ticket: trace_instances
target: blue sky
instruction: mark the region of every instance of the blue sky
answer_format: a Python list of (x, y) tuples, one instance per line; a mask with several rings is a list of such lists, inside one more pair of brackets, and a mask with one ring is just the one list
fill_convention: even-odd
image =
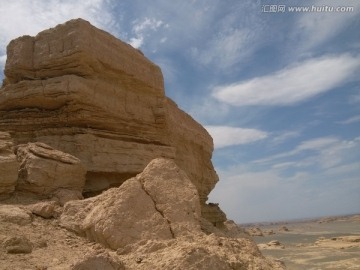
[[(0, 0), (0, 66), (2, 70), (6, 59), (6, 45), (11, 39), (24, 34), (34, 35), (40, 31), (72, 18), (81, 17), (121, 39), (142, 50), (146, 56), (161, 67), (165, 78), (166, 92), (178, 105), (206, 127), (214, 138), (215, 146), (213, 161), (221, 180), (210, 195), (210, 201), (218, 202), (230, 219), (240, 222), (266, 221), (360, 212), (360, 1), (356, 0), (280, 0), (243, 0), (155, 0), (151, 1), (135, 0), (96, 0), (70, 1)], [(341, 6), (354, 7), (352, 12), (289, 12), (291, 6), (334, 8)], [(285, 12), (268, 12), (271, 6), (285, 6)]]

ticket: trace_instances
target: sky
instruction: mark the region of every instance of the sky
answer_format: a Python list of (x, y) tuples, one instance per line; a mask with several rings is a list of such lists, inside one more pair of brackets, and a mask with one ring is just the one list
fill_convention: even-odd
[(209, 196), (209, 202), (218, 202), (229, 218), (241, 223), (283, 220), (355, 213), (360, 213), (360, 1), (356, 0), (180, 0), (81, 0), (0, 0), (0, 67), (2, 71), (6, 60), (6, 46), (10, 40), (22, 35), (35, 35), (39, 32), (71, 19), (80, 17), (105, 30), (142, 51), (148, 58), (161, 67), (164, 76), (166, 95), (173, 99), (178, 105), (206, 128), (213, 137), (215, 146), (213, 161), (220, 180)]

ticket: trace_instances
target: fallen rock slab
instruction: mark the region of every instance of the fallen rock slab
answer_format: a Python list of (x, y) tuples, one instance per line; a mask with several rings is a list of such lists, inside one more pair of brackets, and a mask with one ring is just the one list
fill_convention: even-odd
[(86, 171), (79, 159), (69, 154), (56, 150), (49, 146), (43, 143), (29, 143), (27, 144), (17, 146), (16, 150), (17, 160), (21, 163), (20, 167), (18, 183), (16, 189), (20, 191), (26, 191), (41, 194), (41, 195), (50, 194), (60, 188), (72, 189), (81, 191), (83, 189), (85, 182), (85, 175)]
[(191, 233), (192, 234), (201, 233), (200, 221), (201, 213), (199, 196), (196, 188), (191, 182), (184, 171), (179, 168), (173, 160), (159, 158), (150, 162), (143, 172), (136, 177), (128, 180), (118, 188), (111, 189), (96, 197), (80, 201), (69, 202), (65, 205), (61, 220), (62, 226), (87, 236), (90, 240), (98, 242), (115, 250), (142, 240), (157, 239), (170, 239)]
[(170, 239), (173, 237), (168, 223), (156, 209), (153, 201), (150, 197), (143, 189), (140, 183), (135, 177), (126, 181), (121, 187), (109, 189), (98, 196), (80, 201), (71, 201), (65, 204), (63, 212), (61, 216), (61, 225), (66, 228), (79, 234), (86, 236), (89, 240), (97, 242), (114, 250), (144, 239)]

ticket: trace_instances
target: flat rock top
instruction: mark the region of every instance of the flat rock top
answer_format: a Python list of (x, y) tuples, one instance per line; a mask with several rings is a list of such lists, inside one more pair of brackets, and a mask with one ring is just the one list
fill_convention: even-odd
[(134, 85), (139, 84), (148, 86), (148, 90), (164, 95), (164, 86), (163, 77), (160, 68), (145, 57), (140, 51), (135, 49), (130, 45), (121, 41), (108, 33), (93, 26), (88, 22), (82, 19), (75, 19), (41, 32), (34, 37), (24, 36), (18, 38), (10, 42), (7, 48), (7, 59), (4, 72), (7, 78), (7, 83), (15, 83), (22, 80), (35, 79), (43, 79), (65, 75), (73, 74), (83, 77), (101, 76), (110, 77), (115, 79), (121, 77), (123, 82), (127, 84)]

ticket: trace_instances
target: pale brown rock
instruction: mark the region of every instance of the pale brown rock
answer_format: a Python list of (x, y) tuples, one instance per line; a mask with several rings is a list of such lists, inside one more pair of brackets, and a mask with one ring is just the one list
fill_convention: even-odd
[(252, 227), (254, 228), (250, 228), (246, 229), (246, 231), (249, 235), (254, 236), (264, 236), (262, 231), (261, 229), (257, 227)]
[(189, 234), (201, 233), (200, 222), (200, 203), (197, 191), (185, 173), (171, 160), (159, 158), (152, 161), (141, 174), (134, 178), (128, 180), (118, 188), (111, 189), (94, 198), (90, 198), (83, 201), (76, 201), (67, 203), (61, 216), (62, 226), (87, 236), (91, 240), (96, 241), (114, 249), (122, 248), (126, 246), (143, 240), (158, 239), (169, 239)]
[(19, 164), (16, 159), (16, 157), (12, 150), (13, 144), (10, 134), (6, 132), (0, 132), (0, 194), (10, 193), (14, 191), (18, 176)]
[(29, 143), (25, 145), (19, 145), (16, 150), (16, 153), (18, 160), (21, 164), (20, 166), (19, 177), (17, 185), (17, 190), (28, 191), (41, 194), (48, 194), (60, 188), (64, 188), (76, 190), (82, 190), (85, 182), (85, 169), (82, 165), (80, 160), (70, 155), (54, 149), (47, 145), (42, 143)]
[(41, 202), (34, 204), (28, 206), (28, 209), (34, 214), (38, 216), (40, 216), (47, 219), (52, 218), (58, 217), (60, 215), (61, 211), (61, 209), (59, 203), (55, 201), (44, 201), (46, 202)]
[(32, 221), (31, 213), (19, 207), (12, 205), (0, 205), (0, 222), (4, 222), (22, 225), (30, 224)]
[(280, 232), (288, 232), (289, 230), (286, 226), (282, 226), (277, 230)]
[(7, 48), (8, 54), (5, 70), (7, 84), (0, 90), (0, 130), (13, 132), (16, 144), (38, 141), (75, 156), (83, 162), (87, 171), (86, 178), (85, 193), (93, 194), (114, 186), (119, 186), (126, 180), (141, 172), (152, 159), (159, 157), (174, 159), (179, 166), (184, 170), (198, 191), (202, 206), (207, 200), (207, 196), (214, 187), (218, 178), (211, 162), (213, 147), (212, 139), (205, 129), (187, 114), (178, 108), (176, 104), (165, 96), (162, 74), (160, 68), (151, 62), (138, 51), (107, 33), (92, 26), (80, 18), (39, 33), (36, 37), (26, 36), (13, 40)]
[(20, 253), (31, 253), (32, 251), (32, 245), (30, 241), (24, 236), (14, 236), (16, 237), (11, 237), (7, 238), (4, 242), (4, 246), (8, 254), (9, 253), (17, 254)]
[(144, 269), (255, 269), (283, 269), (274, 262), (266, 260), (261, 254), (251, 239), (243, 238), (237, 233), (233, 223), (227, 224), (229, 234), (240, 238), (220, 237), (214, 234), (207, 235), (200, 230), (200, 206), (199, 197), (196, 189), (187, 176), (172, 160), (159, 158), (152, 161), (143, 172), (134, 178), (128, 180), (118, 188), (113, 188), (95, 197), (79, 201), (68, 202), (61, 217), (61, 225), (86, 237), (91, 240), (102, 244), (116, 251), (128, 269), (136, 269), (140, 266)]
[(53, 194), (53, 200), (56, 200), (62, 206), (64, 206), (66, 202), (74, 200), (79, 200), (83, 199), (83, 197), (81, 191), (77, 190), (73, 190), (69, 189), (59, 188)]
[(159, 158), (151, 161), (141, 174), (140, 174), (135, 178), (142, 184), (145, 191), (151, 198), (154, 202), (155, 207), (168, 222), (174, 237), (178, 237), (183, 235), (199, 233), (201, 231), (200, 224), (201, 210), (199, 196), (196, 188), (189, 179), (185, 172), (178, 167), (173, 160)]
[(88, 255), (84, 258), (80, 260), (71, 267), (71, 270), (125, 270), (125, 268), (121, 262), (115, 262), (109, 255), (105, 254), (92, 254)]
[(255, 244), (249, 239), (239, 238), (241, 239), (234, 239), (223, 237), (219, 237), (213, 234), (207, 235), (204, 234), (186, 238), (182, 237), (171, 240), (163, 241), (163, 246), (157, 241), (150, 241), (140, 246), (134, 247), (134, 252), (120, 257), (127, 269), (143, 269), (170, 270), (174, 269), (179, 270), (185, 269), (196, 270), (200, 269), (207, 270), (257, 269), (268, 270), (285, 269), (281, 263), (269, 260), (263, 257)]
[(71, 201), (65, 204), (64, 210), (61, 216), (61, 225), (82, 235), (86, 235), (88, 239), (102, 244), (115, 250), (117, 249), (144, 239), (171, 239), (172, 235), (167, 222), (156, 209), (152, 200), (146, 193), (137, 179), (133, 178), (125, 182), (121, 187), (109, 189), (95, 198), (91, 198), (80, 201)]
[(225, 213), (220, 209), (219, 205), (214, 203), (210, 203), (208, 204), (203, 205), (201, 210), (202, 212), (202, 216), (206, 218), (207, 220), (211, 222), (213, 226), (221, 228), (224, 228), (224, 223), (227, 219)]
[(260, 249), (284, 249), (285, 247), (285, 246), (281, 244), (278, 240), (273, 240), (265, 244), (260, 244), (258, 245)]

